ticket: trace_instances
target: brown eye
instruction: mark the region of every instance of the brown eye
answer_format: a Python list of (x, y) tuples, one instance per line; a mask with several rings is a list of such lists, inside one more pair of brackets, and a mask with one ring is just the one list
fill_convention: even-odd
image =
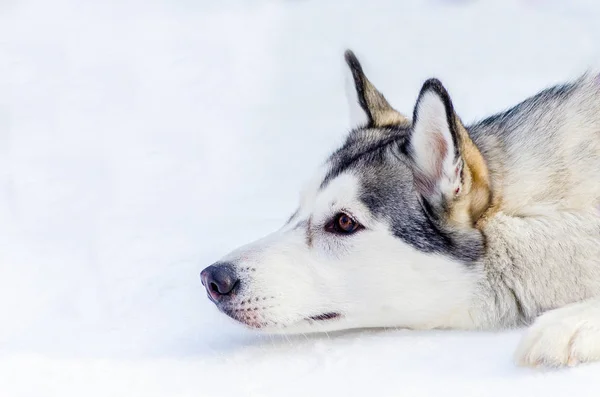
[(351, 217), (344, 213), (338, 213), (325, 225), (325, 230), (332, 233), (341, 234), (351, 234), (363, 227)]

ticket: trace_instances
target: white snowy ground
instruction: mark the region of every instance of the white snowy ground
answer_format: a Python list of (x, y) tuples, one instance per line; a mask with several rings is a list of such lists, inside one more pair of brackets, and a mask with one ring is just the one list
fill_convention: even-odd
[(514, 367), (511, 355), (522, 331), (498, 333), (366, 331), (320, 336), (279, 338), (246, 331), (219, 314), (206, 298), (198, 278), (199, 271), (233, 248), (277, 228), (296, 206), (297, 191), (319, 162), (341, 141), (349, 124), (343, 86), (342, 51), (349, 46), (357, 52), (371, 78), (400, 110), (410, 113), (422, 80), (436, 75), (445, 82), (463, 119), (470, 121), (509, 106), (549, 84), (570, 78), (597, 62), (600, 51), (600, 5), (595, 1), (412, 1), (284, 0), (262, 1), (128, 0), (124, 1), (0, 0), (0, 396), (400, 396), (448, 395), (467, 396), (599, 395), (600, 364), (560, 371), (541, 372)]

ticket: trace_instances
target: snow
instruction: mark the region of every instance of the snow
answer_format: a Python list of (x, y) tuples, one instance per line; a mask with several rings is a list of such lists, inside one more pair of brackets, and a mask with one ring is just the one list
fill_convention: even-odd
[(599, 62), (600, 6), (596, 1), (399, 1), (315, 0), (140, 1), (4, 0), (0, 2), (0, 366), (0, 396), (265, 396), (362, 395), (401, 396), (452, 395), (517, 396), (544, 395), (597, 395), (599, 363), (561, 371), (537, 371), (515, 367), (511, 358), (522, 331), (484, 332), (377, 330), (279, 337), (247, 331), (220, 314), (206, 298), (198, 277), (199, 271), (230, 250), (277, 228), (295, 208), (299, 187), (342, 138), (350, 125), (344, 90), (343, 49), (354, 48), (370, 78), (399, 110), (410, 113), (422, 81), (436, 75), (445, 83), (463, 120), (473, 120), (508, 106), (546, 86), (572, 77)]

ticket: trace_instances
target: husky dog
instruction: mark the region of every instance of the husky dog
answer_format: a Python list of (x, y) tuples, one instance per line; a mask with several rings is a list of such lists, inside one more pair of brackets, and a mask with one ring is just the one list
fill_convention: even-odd
[(363, 119), (302, 192), (299, 208), (279, 231), (237, 250), (202, 271), (201, 278), (209, 297), (223, 313), (248, 326), (276, 333), (318, 332), (353, 328), (380, 327), (479, 329), (499, 329), (531, 324), (518, 347), (515, 358), (520, 365), (564, 366), (600, 359), (600, 77), (589, 73), (573, 82), (547, 89), (508, 110), (471, 125), (464, 125), (454, 109), (450, 96), (437, 78), (424, 82), (411, 118), (396, 111), (366, 77), (355, 55), (349, 51), (344, 54), (354, 82), (354, 99)]

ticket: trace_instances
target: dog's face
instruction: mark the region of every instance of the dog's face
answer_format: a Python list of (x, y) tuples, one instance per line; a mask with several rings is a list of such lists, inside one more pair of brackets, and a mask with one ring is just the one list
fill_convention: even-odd
[(395, 326), (415, 328), (429, 328), (464, 322), (478, 275), (470, 265), (483, 253), (483, 238), (473, 226), (473, 215), (482, 210), (471, 202), (479, 182), (472, 174), (473, 167), (463, 153), (464, 141), (459, 120), (454, 114), (446, 92), (438, 81), (429, 81), (422, 90), (415, 111), (413, 123), (390, 107), (382, 96), (365, 77), (355, 57), (348, 52), (346, 58), (353, 75), (358, 102), (365, 117), (364, 126), (352, 131), (344, 145), (333, 154), (302, 193), (299, 208), (281, 229), (262, 239), (236, 250), (202, 272), (201, 277), (209, 297), (220, 310), (241, 323), (272, 332), (316, 332), (350, 328)]

